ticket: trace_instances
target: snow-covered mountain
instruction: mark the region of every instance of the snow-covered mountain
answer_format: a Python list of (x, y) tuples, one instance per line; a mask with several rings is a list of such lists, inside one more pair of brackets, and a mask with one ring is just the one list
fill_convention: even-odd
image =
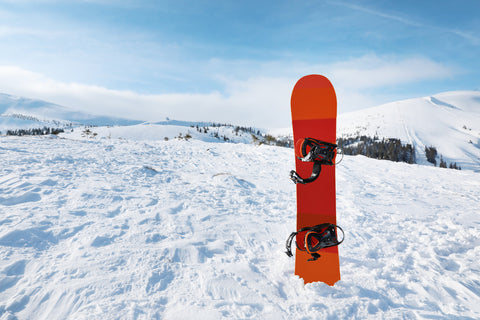
[[(400, 139), (403, 144), (411, 144), (415, 149), (415, 160), (417, 164), (431, 165), (426, 158), (425, 147), (436, 147), (438, 164), (441, 156), (446, 163), (455, 163), (463, 169), (480, 170), (480, 91), (456, 91), (437, 94), (433, 96), (394, 102), (376, 107), (339, 115), (337, 123), (338, 137), (367, 136), (371, 137)], [(218, 141), (249, 143), (274, 139), (283, 144), (292, 137), (290, 128), (286, 130), (270, 130), (254, 128), (242, 128), (232, 125), (220, 125), (209, 122), (190, 122), (174, 120), (167, 120), (160, 122), (147, 122), (104, 116), (95, 116), (43, 101), (16, 97), (0, 93), (0, 132), (18, 128), (61, 127), (74, 124), (73, 132), (67, 132), (71, 137), (87, 135), (79, 124), (100, 126), (92, 131), (90, 137), (153, 140), (190, 137), (207, 142)]]
[(404, 144), (412, 144), (415, 148), (416, 162), (420, 164), (428, 164), (425, 153), (425, 147), (436, 147), (439, 159), (440, 154), (447, 163), (457, 162), (463, 169), (480, 170), (480, 91), (454, 91), (421, 98), (412, 99), (390, 103), (376, 107), (339, 115), (337, 123), (339, 136), (348, 137), (365, 135), (371, 137), (400, 139)]
[[(258, 128), (246, 127), (202, 121), (197, 122), (166, 119), (167, 120), (155, 122), (133, 120), (101, 115), (94, 115), (74, 110), (70, 108), (44, 101), (13, 96), (6, 94), (0, 94), (0, 134), (4, 134), (9, 130), (34, 129), (46, 127), (57, 128), (68, 128), (65, 134), (71, 138), (88, 136), (90, 138), (109, 138), (137, 140), (164, 140), (178, 138), (187, 140), (191, 138), (208, 142), (224, 142), (247, 143), (265, 142), (266, 131)], [(96, 126), (86, 130), (85, 126)], [(274, 139), (273, 135), (268, 137), (270, 139)]]
[(94, 115), (85, 113), (52, 103), (40, 100), (18, 97), (0, 93), (0, 131), (19, 129), (26, 129), (44, 127), (63, 127), (71, 125), (93, 125), (97, 126), (120, 125), (132, 125), (140, 123), (142, 121), (99, 115)]

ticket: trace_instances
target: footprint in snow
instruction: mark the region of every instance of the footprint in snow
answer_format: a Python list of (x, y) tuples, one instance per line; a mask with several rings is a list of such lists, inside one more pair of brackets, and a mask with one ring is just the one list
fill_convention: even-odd
[(219, 185), (217, 186), (222, 186), (238, 188), (239, 187), (245, 189), (251, 189), (256, 188), (255, 184), (254, 184), (243, 179), (237, 177), (229, 173), (217, 173), (212, 177), (215, 184)]
[(151, 293), (166, 290), (170, 283), (175, 279), (175, 275), (171, 268), (164, 265), (159, 271), (153, 271), (151, 275), (148, 280), (146, 288), (146, 293)]
[(8, 233), (0, 238), (0, 246), (15, 247), (30, 247), (34, 248), (38, 250), (44, 250), (49, 248), (50, 246), (58, 244), (58, 238), (53, 235), (51, 231), (44, 231), (46, 228), (40, 227), (23, 230), (14, 230)]
[(107, 246), (113, 243), (118, 238), (122, 237), (125, 233), (125, 231), (121, 231), (118, 235), (107, 236), (98, 236), (92, 241), (91, 246), (96, 248), (103, 247)]
[(20, 260), (8, 266), (0, 272), (0, 293), (16, 285), (21, 278), (22, 278), (24, 274), (27, 261), (25, 260)]
[(32, 202), (36, 202), (41, 200), (41, 195), (35, 192), (27, 192), (19, 196), (16, 196), (4, 198), (0, 197), (0, 205), (8, 206), (12, 206), (24, 203)]
[(16, 262), (6, 267), (1, 273), (5, 274), (7, 276), (20, 276), (24, 274), (27, 261), (25, 260), (21, 260)]

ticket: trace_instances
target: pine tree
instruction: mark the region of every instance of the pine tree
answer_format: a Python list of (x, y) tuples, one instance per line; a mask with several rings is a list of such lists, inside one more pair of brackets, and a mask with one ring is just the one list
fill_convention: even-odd
[(440, 155), (440, 163), (439, 167), (443, 168), (447, 168), (447, 164), (443, 159), (442, 155)]
[(436, 160), (437, 152), (436, 148), (432, 146), (430, 147), (425, 146), (425, 152), (428, 163), (429, 162), (435, 165), (435, 167), (437, 163)]

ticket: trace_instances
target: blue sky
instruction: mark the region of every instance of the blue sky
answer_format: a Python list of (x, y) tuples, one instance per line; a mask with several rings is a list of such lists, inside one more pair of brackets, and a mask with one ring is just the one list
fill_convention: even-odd
[(187, 120), (209, 120), (264, 127), (286, 127), (290, 125), (289, 100), (294, 83), (303, 75), (315, 73), (326, 75), (336, 88), (340, 113), (356, 110), (396, 100), (419, 97), (452, 90), (480, 90), (480, 0), (394, 1), (248, 0), (244, 1), (124, 0), (0, 0), (0, 92), (50, 101), (91, 112), (154, 120), (160, 120), (166, 117)]

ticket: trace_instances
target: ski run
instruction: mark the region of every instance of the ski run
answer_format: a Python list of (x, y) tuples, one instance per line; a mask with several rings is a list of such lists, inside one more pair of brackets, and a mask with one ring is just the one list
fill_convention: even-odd
[(345, 240), (339, 248), (342, 279), (333, 287), (320, 283), (305, 284), (294, 273), (294, 259), (285, 255), (285, 240), (296, 227), (295, 186), (287, 177), (294, 164), (293, 149), (261, 145), (205, 142), (194, 139), (159, 140), (91, 138), (64, 133), (59, 137), (0, 137), (0, 319), (311, 319), (480, 319), (480, 241), (479, 222), (480, 184), (479, 173), (469, 170), (453, 170), (370, 159), (360, 156), (346, 156), (337, 167), (337, 222), (346, 232)]

